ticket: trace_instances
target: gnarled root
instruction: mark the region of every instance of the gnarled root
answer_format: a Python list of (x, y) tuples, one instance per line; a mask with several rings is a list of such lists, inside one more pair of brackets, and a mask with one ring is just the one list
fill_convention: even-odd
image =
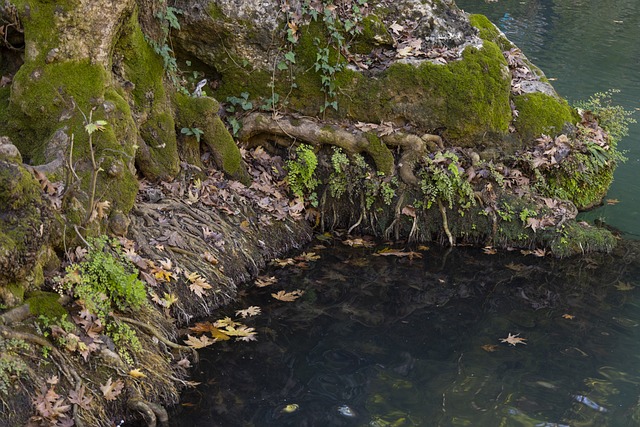
[(452, 235), (449, 229), (448, 225), (448, 221), (445, 207), (444, 206), (440, 200), (438, 200), (438, 206), (441, 213), (442, 218), (443, 222), (443, 227), (446, 235), (448, 239), (450, 247), (455, 246), (455, 243)]
[[(351, 130), (344, 129), (338, 125), (315, 121), (308, 118), (283, 117), (276, 119), (269, 115), (255, 112), (249, 115), (243, 119), (243, 127), (239, 135), (239, 139), (244, 142), (259, 141), (271, 139), (280, 145), (289, 146), (292, 140), (300, 140), (315, 146), (326, 144), (340, 147), (349, 153), (375, 152), (366, 133), (357, 129)], [(380, 140), (386, 145), (394, 147), (401, 147), (403, 151), (398, 167), (399, 176), (406, 184), (415, 185), (418, 181), (413, 172), (416, 163), (428, 152), (443, 148), (442, 139), (437, 135), (426, 134), (421, 136), (399, 132), (380, 136)], [(392, 171), (381, 170), (385, 173), (392, 173)]]
[(144, 400), (137, 392), (136, 395), (128, 400), (127, 407), (132, 410), (140, 413), (146, 421), (148, 427), (157, 427), (159, 425), (163, 427), (168, 426), (168, 413), (161, 405)]

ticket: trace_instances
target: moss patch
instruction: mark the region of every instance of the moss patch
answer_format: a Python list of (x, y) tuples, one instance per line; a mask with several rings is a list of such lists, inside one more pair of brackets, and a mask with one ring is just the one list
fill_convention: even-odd
[(202, 132), (201, 140), (208, 146), (211, 151), (217, 166), (228, 175), (245, 183), (249, 183), (249, 177), (242, 163), (240, 151), (233, 138), (218, 115), (219, 104), (215, 99), (208, 97), (193, 97), (176, 92), (174, 99), (176, 114), (176, 128), (199, 128)]
[(566, 101), (541, 93), (532, 93), (514, 96), (513, 101), (519, 113), (517, 118), (514, 121), (514, 125), (523, 140), (529, 140), (538, 137), (543, 134), (555, 136), (562, 132), (567, 123), (573, 124), (580, 120), (577, 113)]

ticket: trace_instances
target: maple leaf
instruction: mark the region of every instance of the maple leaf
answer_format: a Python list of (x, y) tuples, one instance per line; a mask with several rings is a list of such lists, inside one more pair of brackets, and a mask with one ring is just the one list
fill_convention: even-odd
[(522, 344), (526, 345), (526, 339), (524, 338), (519, 337), (520, 333), (513, 335), (510, 333), (507, 334), (509, 335), (505, 338), (499, 340), (503, 343), (507, 343), (513, 346), (515, 346), (518, 344)]
[(305, 252), (295, 258), (297, 259), (295, 260), (304, 261), (315, 261), (319, 259), (321, 257), (313, 252)]
[(188, 274), (184, 274), (191, 283), (189, 286), (190, 290), (200, 297), (206, 294), (206, 290), (212, 289), (212, 286), (206, 282), (206, 280), (200, 276), (197, 272), (195, 272)]
[(272, 293), (271, 296), (276, 299), (285, 302), (290, 302), (294, 301), (303, 295), (304, 295), (304, 291), (300, 290), (295, 290), (291, 292), (287, 292), (283, 290), (281, 290), (276, 293)]
[(264, 287), (269, 286), (278, 282), (278, 279), (274, 276), (260, 276), (256, 278), (255, 285), (258, 287)]
[(70, 403), (75, 404), (86, 410), (90, 409), (90, 405), (93, 400), (93, 396), (85, 396), (86, 389), (83, 383), (77, 392), (75, 389), (70, 390), (68, 398)]
[(569, 320), (572, 320), (576, 317), (573, 315), (568, 314), (564, 314), (563, 313), (562, 318)]
[(218, 328), (234, 327), (240, 325), (240, 323), (236, 322), (229, 317), (227, 316), (226, 318), (220, 319), (215, 322), (214, 321), (214, 326)]
[(607, 205), (615, 205), (619, 203), (619, 200), (617, 199), (607, 199), (606, 201)]
[(103, 394), (103, 395), (107, 401), (111, 401), (116, 400), (117, 396), (121, 393), (124, 386), (124, 382), (118, 378), (114, 383), (111, 377), (107, 380), (107, 383), (99, 387)]
[(631, 284), (625, 282), (619, 281), (618, 282), (616, 285), (613, 286), (618, 290), (621, 291), (629, 291), (634, 289), (636, 287)]
[(212, 345), (217, 340), (208, 338), (205, 334), (198, 338), (191, 335), (187, 335), (188, 339), (183, 342), (193, 348), (198, 349), (206, 347)]
[(272, 265), (280, 267), (284, 267), (295, 264), (295, 260), (291, 258), (283, 259), (275, 258), (269, 263)]
[(415, 207), (408, 205), (403, 207), (401, 213), (410, 217), (415, 218), (416, 218), (416, 211)]
[(389, 27), (392, 31), (394, 33), (397, 35), (400, 35), (400, 32), (404, 30), (404, 26), (400, 25), (395, 20)]
[(102, 219), (106, 217), (107, 216), (107, 212), (110, 206), (110, 202), (108, 201), (101, 201), (103, 202), (99, 202), (95, 203), (94, 209), (89, 219), (89, 223), (95, 220), (96, 219)]
[(236, 312), (236, 316), (240, 316), (244, 318), (257, 315), (261, 313), (261, 311), (260, 307), (256, 306), (251, 306), (247, 308), (242, 310), (237, 310)]

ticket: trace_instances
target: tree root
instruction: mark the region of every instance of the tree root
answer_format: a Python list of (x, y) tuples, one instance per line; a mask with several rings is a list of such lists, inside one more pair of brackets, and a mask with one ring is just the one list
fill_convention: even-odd
[(198, 361), (198, 355), (196, 350), (191, 347), (186, 346), (175, 343), (168, 339), (156, 328), (146, 323), (141, 322), (136, 320), (121, 316), (117, 316), (117, 319), (122, 321), (128, 323), (132, 324), (147, 330), (150, 334), (169, 347), (180, 350), (190, 351), (194, 357), (194, 361)]
[(449, 229), (448, 225), (448, 221), (445, 207), (444, 206), (440, 200), (438, 200), (438, 206), (441, 213), (442, 218), (443, 222), (443, 226), (445, 233), (447, 236), (449, 243), (451, 247), (455, 246), (455, 243), (452, 235)]
[[(349, 153), (369, 152), (376, 159), (375, 150), (365, 132), (358, 130), (347, 130), (337, 125), (319, 122), (306, 118), (296, 118), (290, 117), (275, 119), (270, 115), (259, 113), (252, 113), (243, 119), (243, 127), (239, 135), (239, 139), (244, 142), (255, 142), (260, 143), (271, 139), (280, 145), (289, 146), (292, 140), (298, 139), (315, 146), (326, 144), (340, 147)], [(382, 142), (389, 146), (400, 147), (404, 150), (398, 165), (398, 174), (405, 183), (415, 185), (418, 181), (413, 171), (416, 164), (426, 153), (443, 148), (441, 136), (428, 134), (421, 136), (399, 132), (395, 132), (388, 135), (379, 136)], [(380, 171), (388, 174), (393, 171)], [(284, 140), (280, 137), (286, 137), (290, 140)]]
[(158, 424), (163, 427), (168, 426), (168, 414), (164, 407), (158, 404), (146, 401), (136, 392), (134, 392), (134, 396), (127, 401), (127, 407), (132, 410), (141, 413), (147, 424), (147, 427), (157, 427)]

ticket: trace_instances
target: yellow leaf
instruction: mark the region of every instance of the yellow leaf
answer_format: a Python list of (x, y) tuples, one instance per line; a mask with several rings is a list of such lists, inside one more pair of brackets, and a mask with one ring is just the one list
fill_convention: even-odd
[(142, 373), (139, 368), (137, 368), (129, 371), (129, 375), (135, 378), (142, 378), (146, 377), (146, 374)]
[(573, 315), (568, 314), (564, 314), (563, 313), (562, 318), (569, 320), (571, 320), (575, 318), (575, 316)]

